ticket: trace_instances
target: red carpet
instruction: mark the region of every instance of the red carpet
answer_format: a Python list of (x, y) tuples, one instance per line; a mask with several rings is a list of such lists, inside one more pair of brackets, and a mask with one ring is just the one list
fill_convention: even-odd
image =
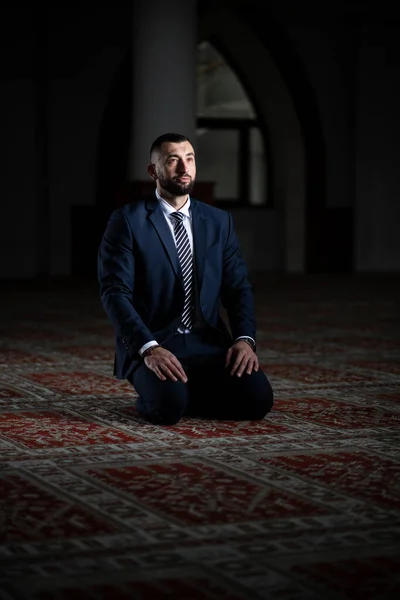
[(257, 423), (215, 422), (185, 419), (176, 426), (163, 427), (147, 424), (135, 415), (135, 394), (130, 385), (112, 378), (113, 332), (100, 306), (96, 283), (4, 284), (1, 295), (0, 364), (0, 596), (1, 600), (120, 600), (165, 599), (372, 600), (397, 598), (400, 591), (400, 292), (397, 278), (349, 277), (270, 277), (255, 282), (259, 328), (259, 357), (275, 390), (275, 407), (265, 420)]

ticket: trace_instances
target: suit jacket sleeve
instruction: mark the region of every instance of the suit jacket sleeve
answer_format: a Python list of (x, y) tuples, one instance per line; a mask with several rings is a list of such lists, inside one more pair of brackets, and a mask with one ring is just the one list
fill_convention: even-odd
[(221, 301), (226, 310), (232, 332), (233, 339), (242, 336), (249, 336), (256, 340), (256, 329), (254, 299), (252, 286), (248, 278), (248, 272), (246, 264), (241, 254), (238, 240), (234, 228), (232, 216), (228, 213), (228, 234), (223, 256), (223, 274), (221, 290)]
[(119, 209), (112, 213), (101, 241), (98, 253), (98, 277), (100, 285), (100, 296), (104, 309), (115, 329), (117, 337), (121, 338), (130, 354), (136, 354), (143, 345), (153, 339), (152, 333), (146, 326), (132, 304), (134, 292), (135, 264), (133, 249), (134, 243), (130, 226), (123, 211)]

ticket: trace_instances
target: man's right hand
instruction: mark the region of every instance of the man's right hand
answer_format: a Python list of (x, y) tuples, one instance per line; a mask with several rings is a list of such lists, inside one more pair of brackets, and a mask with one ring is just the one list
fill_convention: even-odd
[(163, 381), (169, 379), (176, 382), (177, 380), (187, 383), (187, 376), (181, 364), (174, 354), (159, 345), (154, 350), (151, 355), (145, 357), (144, 362), (147, 367), (154, 372), (159, 379)]

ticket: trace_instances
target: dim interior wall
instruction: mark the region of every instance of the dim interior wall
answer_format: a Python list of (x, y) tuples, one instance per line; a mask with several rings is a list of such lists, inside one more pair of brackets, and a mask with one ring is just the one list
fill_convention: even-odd
[(352, 186), (354, 166), (353, 153), (353, 140), (354, 132), (351, 127), (353, 115), (353, 85), (355, 73), (353, 41), (354, 29), (353, 21), (349, 19), (337, 20), (332, 16), (329, 20), (322, 17), (316, 20), (303, 18), (305, 23), (283, 21), (286, 31), (294, 45), (295, 50), (298, 55), (316, 96), (325, 146), (326, 166), (326, 208), (353, 206)]
[(71, 215), (73, 206), (94, 205), (95, 201), (97, 174), (96, 169), (97, 149), (101, 123), (115, 73), (123, 58), (131, 25), (128, 10), (105, 2), (94, 9), (84, 5), (79, 9), (73, 5), (49, 5), (48, 12), (49, 100), (48, 115), (48, 159), (50, 210), (50, 273), (57, 276), (68, 275), (71, 271), (72, 228)]
[(71, 268), (71, 212), (74, 205), (94, 205), (96, 188), (96, 165), (97, 149), (100, 126), (107, 100), (112, 78), (123, 57), (122, 51), (111, 50), (101, 53), (86, 63), (85, 70), (74, 76), (59, 78), (52, 81), (51, 88), (52, 101), (49, 113), (49, 179), (51, 210), (51, 275), (69, 275)]
[(283, 246), (281, 236), (282, 227), (278, 213), (274, 210), (257, 209), (253, 210), (248, 210), (241, 208), (228, 209), (232, 216), (240, 247), (241, 252), (247, 264), (249, 271), (253, 272), (260, 271), (282, 271), (282, 248)]
[(2, 176), (0, 180), (1, 209), (0, 230), (0, 278), (30, 278), (36, 274), (37, 260), (36, 235), (36, 191), (34, 142), (35, 130), (34, 91), (31, 79), (23, 78), (0, 83), (0, 98), (1, 164)]
[(32, 9), (9, 6), (3, 8), (0, 15), (0, 32), (2, 47), (0, 58), (0, 150), (1, 162), (0, 193), (1, 200), (0, 205), (0, 278), (33, 277), (36, 272), (37, 251), (36, 244), (36, 199), (35, 154), (36, 95), (33, 81), (34, 71), (33, 51), (35, 46), (34, 30), (32, 23)]
[(378, 22), (361, 25), (358, 64), (356, 195), (356, 267), (358, 271), (369, 272), (400, 271), (400, 196), (399, 173), (400, 151), (400, 120), (399, 116), (400, 96), (400, 51), (398, 42), (400, 34), (400, 26), (396, 21), (393, 25)]

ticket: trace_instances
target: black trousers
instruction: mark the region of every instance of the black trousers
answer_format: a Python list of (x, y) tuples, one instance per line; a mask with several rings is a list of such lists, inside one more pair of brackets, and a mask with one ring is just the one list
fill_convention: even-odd
[(181, 363), (188, 377), (187, 383), (160, 380), (143, 362), (129, 378), (138, 394), (137, 408), (140, 415), (154, 423), (169, 425), (176, 424), (183, 416), (187, 416), (227, 420), (260, 420), (271, 410), (273, 403), (273, 391), (267, 377), (261, 369), (249, 375), (244, 373), (240, 377), (230, 374), (230, 368), (225, 368), (225, 360), (228, 347), (226, 340), (219, 339), (212, 331), (184, 334), (176, 334), (162, 346), (174, 353)]

